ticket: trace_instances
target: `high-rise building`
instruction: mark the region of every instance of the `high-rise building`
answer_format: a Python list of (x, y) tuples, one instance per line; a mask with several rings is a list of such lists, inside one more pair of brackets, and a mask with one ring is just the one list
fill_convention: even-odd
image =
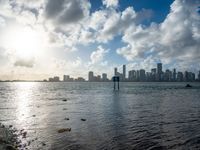
[(128, 76), (129, 81), (135, 81), (136, 79), (136, 71), (134, 70), (130, 70)]
[(108, 74), (104, 73), (102, 75), (102, 81), (107, 81), (108, 79), (107, 80), (107, 75)]
[(99, 75), (97, 75), (96, 81), (99, 81), (97, 82), (101, 81), (101, 76)]
[(54, 82), (59, 82), (60, 80), (61, 79), (57, 76), (56, 76), (52, 78), (49, 78), (49, 81)]
[(185, 71), (184, 76), (184, 81), (187, 81), (185, 82), (189, 81), (189, 72), (187, 71)]
[(145, 81), (146, 79), (145, 70), (144, 69), (140, 69), (139, 74), (139, 80), (141, 81)]
[(178, 72), (177, 75), (177, 80), (178, 82), (182, 82), (183, 80), (183, 73), (182, 72)]
[(69, 75), (64, 75), (63, 77), (63, 81), (66, 81), (64, 82), (69, 81), (70, 77)]
[(176, 69), (174, 67), (173, 72), (173, 81), (176, 81)]
[(169, 82), (167, 81), (171, 81), (171, 71), (168, 69), (167, 69), (164, 74), (164, 81)]
[(88, 81), (94, 81), (94, 75), (92, 71), (91, 70), (88, 74)]
[(114, 68), (114, 76), (117, 76), (117, 68)]
[(127, 79), (126, 78), (126, 65), (123, 65), (123, 80)]
[(152, 76), (151, 72), (146, 72), (146, 81), (152, 81)]
[(157, 66), (157, 79), (158, 81), (162, 81), (162, 63), (158, 63)]
[(157, 69), (156, 68), (152, 68), (154, 69), (151, 69), (151, 81), (156, 81), (156, 77), (157, 71), (156, 73)]

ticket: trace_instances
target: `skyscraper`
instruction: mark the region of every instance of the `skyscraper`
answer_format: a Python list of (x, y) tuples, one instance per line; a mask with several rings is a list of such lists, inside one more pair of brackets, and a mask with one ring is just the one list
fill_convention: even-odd
[(160, 81), (162, 80), (162, 63), (158, 63), (157, 66), (157, 80)]
[(133, 81), (136, 80), (136, 71), (134, 70), (130, 70), (128, 76), (129, 81)]
[(126, 65), (123, 65), (123, 80), (127, 79), (126, 78)]
[(102, 81), (107, 81), (107, 75), (108, 74), (104, 73), (102, 75)]
[(173, 72), (173, 81), (176, 81), (176, 69), (174, 67)]
[(178, 72), (177, 75), (177, 80), (178, 82), (182, 82), (183, 80), (183, 73), (182, 72)]
[(140, 69), (140, 74), (139, 72), (140, 76), (140, 81), (145, 81), (146, 79), (145, 70), (144, 69)]
[(94, 79), (94, 75), (92, 71), (91, 70), (88, 74), (88, 81), (93, 81)]
[(69, 75), (64, 75), (63, 77), (63, 81), (66, 81), (64, 82), (69, 81), (70, 77)]
[(114, 74), (116, 77), (117, 73), (117, 68), (114, 68)]
[(157, 69), (156, 68), (152, 68), (154, 69), (151, 69), (151, 81), (156, 81), (156, 73)]

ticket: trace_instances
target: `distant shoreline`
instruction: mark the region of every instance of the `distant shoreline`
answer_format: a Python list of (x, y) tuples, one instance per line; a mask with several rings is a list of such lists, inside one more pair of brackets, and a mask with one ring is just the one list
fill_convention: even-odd
[[(114, 81), (36, 81), (32, 80), (34, 81), (28, 80), (20, 80), (18, 81), (0, 81), (0, 83), (3, 82), (37, 82), (52, 83), (109, 83)], [(119, 81), (122, 83), (185, 83), (189, 82), (194, 83), (200, 83), (200, 81)]]

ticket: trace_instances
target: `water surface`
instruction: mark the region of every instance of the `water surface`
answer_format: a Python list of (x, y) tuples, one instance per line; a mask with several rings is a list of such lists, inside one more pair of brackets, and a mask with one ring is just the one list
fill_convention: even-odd
[[(188, 89), (184, 87), (186, 83), (120, 83), (120, 91), (113, 91), (113, 83), (63, 83), (22, 82), (14, 83), (5, 82), (0, 84), (0, 122), (8, 125), (12, 125), (20, 130), (25, 129), (28, 133), (27, 138), (22, 140), (28, 140), (35, 139), (29, 147), (29, 149), (52, 149), (56, 150), (75, 149), (83, 149), (87, 150), (100, 149), (200, 149), (200, 83), (191, 83), (194, 87)], [(58, 133), (57, 131), (62, 128), (71, 128), (71, 132)], [(82, 118), (87, 121), (81, 121)], [(63, 101), (65, 99), (68, 101)]]

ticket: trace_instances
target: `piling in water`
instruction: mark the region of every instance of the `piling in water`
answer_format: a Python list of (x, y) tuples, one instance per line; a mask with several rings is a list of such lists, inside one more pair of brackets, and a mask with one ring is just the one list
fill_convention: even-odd
[(119, 79), (120, 81), (119, 76), (114, 76), (112, 79), (114, 83), (114, 90), (116, 90), (116, 81), (117, 83), (117, 90), (119, 90)]

